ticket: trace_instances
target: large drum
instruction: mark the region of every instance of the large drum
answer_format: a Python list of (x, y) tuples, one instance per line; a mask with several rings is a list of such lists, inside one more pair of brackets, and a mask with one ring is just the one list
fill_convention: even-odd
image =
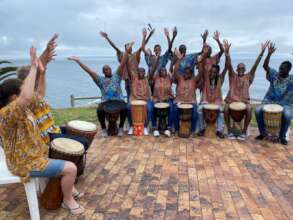
[(90, 143), (92, 142), (97, 132), (97, 127), (94, 123), (83, 121), (78, 120), (75, 120), (68, 122), (66, 126), (68, 134), (78, 136), (84, 137), (88, 139)]
[(146, 107), (147, 103), (145, 101), (141, 100), (134, 100), (132, 101), (131, 102), (131, 113), (133, 124), (133, 134), (136, 136), (141, 136), (143, 135), (144, 125), (147, 115), (147, 112)]
[(265, 127), (268, 134), (268, 136), (270, 136), (277, 139), (279, 136), (279, 131), (280, 133), (282, 119), (283, 107), (277, 104), (265, 104), (263, 108), (263, 114)]
[(178, 106), (179, 122), (179, 131), (178, 136), (183, 138), (187, 138), (190, 137), (191, 133), (191, 124), (193, 108), (193, 105), (189, 104), (179, 104)]
[(77, 175), (79, 176), (84, 173), (85, 163), (85, 156), (84, 147), (81, 143), (71, 139), (65, 138), (56, 138), (51, 142), (50, 151), (50, 157), (54, 159), (60, 159), (68, 161), (70, 161), (76, 164), (77, 168)]
[(229, 106), (229, 110), (231, 118), (233, 119), (233, 124), (231, 132), (235, 135), (241, 135), (242, 133), (243, 128), (243, 124), (242, 122), (246, 113), (246, 108), (247, 110), (246, 104), (242, 102), (232, 102)]
[(155, 113), (156, 119), (155, 119), (156, 121), (158, 117), (158, 129), (160, 133), (160, 134), (164, 134), (164, 132), (167, 128), (168, 120), (167, 120), (169, 115), (170, 109), (170, 105), (167, 103), (160, 102), (162, 103), (156, 103), (155, 106)]
[(215, 104), (206, 104), (203, 106), (203, 110), (204, 118), (206, 123), (205, 136), (210, 137), (216, 137), (216, 123), (220, 108), (220, 106)]

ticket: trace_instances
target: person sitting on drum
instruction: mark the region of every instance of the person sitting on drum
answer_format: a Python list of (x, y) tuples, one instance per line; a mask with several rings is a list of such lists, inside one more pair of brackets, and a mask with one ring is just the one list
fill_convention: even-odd
[[(47, 71), (41, 72), (39, 70), (37, 80), (37, 85), (35, 90), (38, 100), (39, 101), (34, 103), (36, 104), (33, 109), (34, 110), (34, 114), (37, 118), (36, 122), (41, 132), (41, 136), (45, 143), (49, 144), (53, 139), (62, 137), (72, 139), (77, 141), (81, 143), (84, 147), (85, 151), (87, 151), (90, 145), (89, 141), (85, 138), (79, 136), (73, 135), (68, 135), (65, 125), (60, 127), (56, 125), (53, 117), (52, 116), (52, 110), (48, 103), (44, 99), (46, 91), (46, 72)], [(58, 36), (59, 35), (55, 34), (49, 41), (45, 50), (40, 57), (40, 59), (45, 69), (45, 71), (48, 64), (52, 59), (55, 55), (55, 49), (57, 45), (56, 41)], [(17, 75), (20, 80), (24, 81), (28, 75), (31, 66), (21, 66), (17, 71)]]
[(291, 109), (290, 107), (293, 103), (293, 75), (289, 75), (292, 65), (290, 61), (286, 61), (282, 62), (279, 68), (279, 72), (269, 66), (270, 60), (271, 55), (276, 51), (275, 44), (270, 43), (268, 49), (268, 53), (263, 65), (266, 72), (266, 79), (270, 82), (270, 86), (263, 100), (261, 105), (256, 108), (255, 114), (257, 122), (260, 135), (255, 138), (261, 140), (265, 138), (267, 134), (264, 123), (263, 114), (263, 105), (272, 103), (281, 105), (283, 108), (283, 112), (282, 116), (281, 127), (279, 135), (279, 140), (281, 144), (286, 145), (289, 143), (286, 139), (286, 134), (289, 128), (292, 117)]
[(201, 80), (201, 72), (196, 76), (194, 76), (194, 66), (186, 66), (184, 70), (184, 74), (181, 74), (179, 70), (180, 65), (182, 65), (181, 61), (184, 59), (184, 55), (180, 51), (175, 48), (175, 54), (177, 58), (174, 69), (173, 74), (173, 79), (176, 84), (177, 84), (176, 91), (176, 97), (175, 99), (173, 115), (174, 125), (176, 131), (178, 134), (179, 128), (179, 117), (178, 106), (182, 103), (192, 104), (193, 106), (192, 116), (191, 123), (191, 133), (194, 133), (196, 128), (197, 114), (197, 109), (196, 90)]
[[(213, 64), (210, 72), (207, 78), (203, 77), (201, 82), (202, 86), (201, 97), (201, 102), (198, 108), (198, 128), (199, 130), (198, 135), (200, 136), (204, 135), (205, 129), (205, 125), (203, 111), (203, 106), (206, 104), (214, 104), (218, 105), (220, 109), (220, 113), (218, 115), (217, 120), (217, 124), (216, 135), (221, 138), (224, 138), (224, 118), (223, 107), (222, 88), (227, 70), (226, 67), (220, 74), (220, 66), (217, 64)], [(204, 67), (206, 63), (206, 59), (210, 59), (210, 47), (204, 47), (204, 51), (201, 60), (198, 65), (198, 71), (203, 73), (200, 75), (204, 76)]]
[(101, 102), (98, 107), (97, 112), (98, 119), (101, 125), (102, 131), (102, 136), (107, 137), (108, 135), (106, 127), (105, 118), (105, 113), (104, 106), (106, 106), (108, 102), (116, 101), (120, 109), (120, 120), (118, 136), (123, 136), (123, 130), (125, 119), (126, 121), (127, 113), (126, 104), (123, 99), (123, 94), (121, 88), (121, 83), (123, 71), (124, 66), (125, 66), (128, 59), (128, 53), (133, 44), (126, 44), (126, 50), (123, 55), (122, 59), (116, 72), (112, 75), (112, 70), (110, 66), (106, 65), (103, 66), (103, 71), (104, 77), (100, 76), (94, 71), (90, 68), (81, 62), (78, 57), (74, 56), (68, 57), (68, 59), (76, 62), (93, 80), (100, 89), (102, 94)]
[(61, 182), (61, 186), (63, 194), (63, 200), (62, 207), (66, 208), (73, 214), (80, 214), (84, 212), (84, 208), (77, 203), (74, 198), (75, 195), (80, 195), (74, 187), (77, 169), (74, 163), (62, 160), (48, 159), (48, 148), (40, 136), (40, 131), (36, 123), (36, 118), (32, 110), (38, 100), (35, 95), (35, 87), (37, 75), (37, 71), (43, 72), (44, 70), (42, 63), (36, 54), (36, 50), (33, 46), (30, 50), (31, 63), (29, 73), (24, 82), (18, 79), (6, 79), (0, 86), (0, 134), (2, 141), (3, 147), (6, 157), (7, 166), (11, 173), (20, 177), (23, 183), (28, 181), (30, 177), (51, 177), (62, 176)]
[(269, 42), (268, 41), (262, 44), (261, 45), (261, 51), (254, 64), (248, 73), (245, 73), (246, 69), (244, 63), (239, 63), (237, 66), (237, 74), (233, 68), (229, 50), (231, 45), (228, 41), (224, 41), (225, 53), (229, 79), (229, 90), (225, 100), (226, 103), (224, 111), (225, 120), (228, 132), (228, 139), (235, 139), (235, 134), (233, 134), (231, 130), (230, 119), (230, 114), (229, 105), (233, 102), (241, 102), (245, 103), (246, 107), (246, 111), (245, 116), (244, 125), (240, 135), (237, 137), (241, 140), (244, 140), (247, 135), (247, 130), (252, 117), (251, 113), (252, 109), (251, 110), (250, 100), (249, 89), (255, 77), (255, 73), (267, 46)]

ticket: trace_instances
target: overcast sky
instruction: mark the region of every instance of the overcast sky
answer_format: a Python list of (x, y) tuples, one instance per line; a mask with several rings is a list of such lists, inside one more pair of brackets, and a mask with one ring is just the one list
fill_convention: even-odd
[(141, 29), (150, 23), (157, 29), (148, 46), (152, 48), (155, 43), (159, 43), (166, 49), (166, 41), (162, 31), (164, 27), (171, 28), (176, 25), (178, 29), (178, 35), (175, 43), (175, 47), (184, 42), (190, 52), (200, 50), (201, 44), (200, 33), (206, 29), (210, 31), (209, 43), (213, 46), (214, 50), (218, 49), (212, 38), (212, 32), (218, 29), (221, 33), (221, 39), (226, 38), (232, 42), (232, 53), (255, 53), (259, 51), (260, 43), (267, 39), (275, 41), (278, 49), (278, 54), (288, 56), (288, 52), (293, 52), (293, 0), (183, 0), (159, 0), (155, 1), (145, 0), (54, 0), (0, 0), (0, 58), (26, 57), (29, 46), (33, 43), (41, 50), (54, 31), (60, 34), (59, 41), (58, 55), (62, 56), (73, 55), (102, 55), (109, 56), (114, 55), (113, 51), (99, 34), (100, 30), (106, 31), (114, 42), (122, 49), (125, 42), (134, 40), (136, 49), (141, 41)]

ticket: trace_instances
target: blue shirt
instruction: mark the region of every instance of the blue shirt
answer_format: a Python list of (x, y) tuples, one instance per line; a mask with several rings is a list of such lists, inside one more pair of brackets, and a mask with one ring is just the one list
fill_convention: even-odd
[(111, 76), (113, 77), (108, 77), (96, 75), (95, 79), (94, 80), (97, 85), (100, 89), (101, 90), (102, 98), (101, 97), (102, 102), (110, 100), (123, 100), (123, 94), (121, 88), (121, 81), (122, 79), (120, 75), (119, 75), (117, 71), (116, 73)]
[(264, 104), (269, 103), (273, 103), (283, 105), (281, 106), (289, 105), (293, 104), (293, 75), (289, 75), (287, 78), (283, 78), (279, 77), (279, 73), (274, 69), (270, 68), (268, 73), (267, 74), (267, 79), (270, 83), (270, 86), (262, 102)]
[[(156, 70), (160, 70), (161, 68), (165, 68), (168, 62), (171, 58), (172, 52), (168, 50), (168, 51), (165, 52), (165, 54), (160, 56), (159, 58), (158, 65)], [(145, 53), (145, 60), (150, 72), (153, 64), (154, 64), (152, 58), (155, 55), (151, 55), (147, 53)]]
[(199, 53), (191, 53), (193, 54), (188, 54), (183, 57), (179, 65), (179, 69), (178, 70), (180, 74), (184, 74), (185, 69), (186, 67), (190, 67), (192, 70), (193, 73), (194, 71), (195, 65), (197, 64), (197, 60)]

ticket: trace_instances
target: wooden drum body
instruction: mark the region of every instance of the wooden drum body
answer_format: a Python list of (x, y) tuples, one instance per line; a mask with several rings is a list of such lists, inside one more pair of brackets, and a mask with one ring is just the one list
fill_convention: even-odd
[(66, 126), (67, 132), (70, 135), (72, 135), (84, 137), (88, 139), (90, 143), (92, 142), (97, 132), (97, 127), (94, 123), (83, 121), (78, 120), (74, 120), (69, 122), (68, 122)]
[(216, 123), (220, 108), (220, 106), (215, 104), (205, 104), (203, 107), (203, 112), (204, 118), (206, 123), (205, 136), (213, 138), (216, 137)]
[(178, 136), (184, 138), (186, 138), (190, 137), (191, 133), (191, 121), (192, 117), (193, 105), (189, 104), (179, 104), (178, 106), (179, 122), (179, 131)]
[(132, 101), (131, 102), (131, 113), (133, 124), (133, 135), (137, 136), (141, 136), (143, 135), (144, 125), (147, 115), (147, 112), (146, 107), (147, 103), (145, 101), (141, 100), (134, 100)]
[(107, 132), (109, 136), (116, 136), (118, 133), (118, 129), (117, 122), (122, 108), (126, 108), (126, 104), (120, 101), (118, 101), (112, 100), (114, 101), (109, 101), (105, 103), (104, 108), (106, 118), (108, 122), (108, 127)]
[(242, 122), (246, 113), (246, 108), (247, 110), (246, 104), (242, 102), (232, 102), (229, 106), (229, 110), (231, 118), (233, 119), (233, 124), (231, 132), (235, 135), (241, 135), (242, 133), (243, 128), (243, 124)]
[(160, 133), (160, 134), (164, 134), (164, 132), (167, 128), (168, 121), (167, 120), (169, 116), (170, 109), (170, 105), (167, 103), (163, 103), (163, 102), (161, 103), (156, 103), (155, 105), (155, 109), (157, 117), (155, 120), (159, 119), (158, 122), (158, 129)]
[(282, 119), (283, 107), (277, 104), (268, 104), (263, 106), (263, 113), (265, 128), (268, 135), (270, 137), (277, 139), (279, 136), (279, 131), (280, 133)]

